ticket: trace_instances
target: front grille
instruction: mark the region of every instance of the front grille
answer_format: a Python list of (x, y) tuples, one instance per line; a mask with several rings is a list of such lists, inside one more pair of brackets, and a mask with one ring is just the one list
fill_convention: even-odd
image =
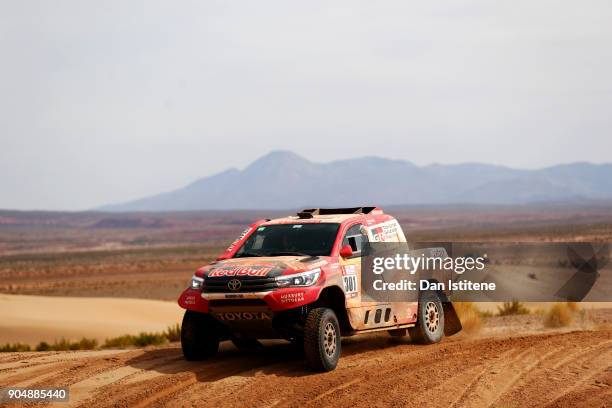
[(235, 299), (215, 299), (209, 300), (209, 308), (231, 307), (235, 306), (246, 307), (267, 307), (267, 303), (261, 299), (242, 299), (239, 298)]
[(208, 293), (220, 292), (227, 293), (253, 292), (268, 291), (278, 288), (278, 286), (274, 278), (246, 279), (238, 279), (241, 284), (240, 288), (237, 290), (232, 290), (228, 287), (228, 283), (233, 279), (237, 279), (232, 277), (233, 278), (213, 278), (205, 279), (204, 282), (202, 291)]

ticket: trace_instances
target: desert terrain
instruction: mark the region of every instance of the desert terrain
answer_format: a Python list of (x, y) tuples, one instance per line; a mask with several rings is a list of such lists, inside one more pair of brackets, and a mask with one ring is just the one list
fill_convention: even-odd
[[(296, 213), (292, 210), (261, 212), (234, 211), (218, 212), (209, 211), (178, 213), (59, 213), (0, 211), (0, 293), (80, 297), (119, 297), (153, 299), (175, 301), (196, 269), (215, 258), (254, 220)], [(401, 207), (384, 209), (400, 221), (408, 239), (412, 241), (535, 242), (612, 242), (612, 205), (601, 204), (586, 207), (565, 205), (554, 206), (496, 207)]]
[(79, 298), (0, 294), (0, 343), (24, 343), (33, 346), (41, 341), (52, 342), (63, 337), (69, 339), (92, 338), (101, 343), (107, 338), (117, 337), (126, 334), (145, 332), (159, 332), (182, 321), (182, 313), (174, 302), (169, 302), (143, 299), (83, 297)]
[(148, 349), (34, 353), (5, 353), (0, 356), (0, 379), (3, 386), (70, 386), (70, 406), (81, 407), (94, 406), (206, 406), (213, 407), (254, 406), (322, 406), (357, 407), (385, 406), (462, 407), (517, 407), (540, 406), (571, 407), (606, 407), (612, 399), (612, 327), (523, 335), (517, 334), (491, 335), (471, 337), (462, 335), (446, 338), (442, 343), (430, 346), (416, 345), (384, 335), (357, 336), (343, 340), (343, 356), (336, 371), (316, 375), (305, 369), (301, 351), (288, 344), (272, 343), (257, 351), (239, 351), (226, 344), (218, 356), (206, 362), (185, 362), (178, 344)]
[[(477, 307), (490, 315), (482, 318), (482, 328), (444, 339), (439, 345), (423, 346), (382, 334), (351, 337), (343, 340), (343, 355), (335, 372), (314, 375), (305, 368), (301, 351), (284, 342), (267, 342), (262, 350), (240, 351), (225, 343), (220, 354), (208, 362), (190, 363), (183, 360), (179, 343), (138, 348), (48, 352), (0, 352), (0, 386), (70, 386), (70, 406), (322, 406), (435, 406), (512, 407), (535, 406), (608, 406), (612, 396), (612, 304), (600, 303), (581, 306), (571, 324), (561, 328), (545, 327), (541, 313), (547, 304), (530, 304), (532, 314), (512, 316), (493, 316), (498, 304), (483, 304)], [(0, 344), (18, 340), (32, 344), (55, 336), (104, 338), (124, 334), (161, 330), (182, 316), (175, 301), (197, 267), (211, 260), (252, 220), (277, 216), (277, 212), (264, 213), (234, 212), (167, 213), (134, 214), (0, 212)], [(612, 206), (587, 206), (529, 207), (391, 208), (387, 211), (397, 216), (411, 241), (453, 241), (555, 242), (576, 241), (612, 242)]]

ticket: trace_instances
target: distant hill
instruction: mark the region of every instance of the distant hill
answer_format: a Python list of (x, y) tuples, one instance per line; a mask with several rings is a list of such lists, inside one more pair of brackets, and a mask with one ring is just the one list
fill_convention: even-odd
[(274, 151), (258, 159), (243, 170), (231, 169), (196, 181), (180, 189), (125, 203), (109, 205), (99, 208), (105, 211), (160, 211), (226, 209), (271, 209), (330, 206), (434, 204), (524, 204), (548, 202), (575, 202), (612, 199), (612, 164), (571, 163), (535, 170), (522, 170), (486, 164), (472, 163), (453, 165), (441, 165), (417, 166), (407, 161), (367, 157), (323, 163), (315, 163), (291, 152)]

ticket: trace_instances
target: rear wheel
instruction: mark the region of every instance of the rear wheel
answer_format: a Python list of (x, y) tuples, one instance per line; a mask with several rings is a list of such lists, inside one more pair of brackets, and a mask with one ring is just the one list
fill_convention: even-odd
[(411, 339), (418, 343), (429, 344), (438, 343), (442, 338), (444, 331), (444, 313), (441, 300), (435, 291), (429, 291), (422, 292), (419, 300), (417, 322), (416, 326), (408, 329)]
[(336, 368), (341, 352), (341, 340), (339, 324), (336, 316), (333, 310), (328, 308), (316, 308), (309, 312), (304, 329), (304, 349), (307, 363), (313, 369), (319, 371), (330, 371)]
[(219, 346), (219, 336), (215, 322), (209, 315), (188, 310), (184, 314), (181, 330), (181, 344), (183, 353), (186, 360), (191, 361), (203, 360), (216, 354)]

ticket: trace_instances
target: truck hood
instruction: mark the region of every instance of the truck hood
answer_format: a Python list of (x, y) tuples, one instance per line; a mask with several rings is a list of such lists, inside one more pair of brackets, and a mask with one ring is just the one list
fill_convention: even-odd
[(314, 269), (325, 266), (329, 261), (329, 257), (284, 256), (277, 256), (275, 257), (256, 257), (234, 258), (216, 262), (202, 267), (197, 271), (196, 275), (206, 278), (221, 278), (236, 277), (242, 279), (260, 279), (266, 277), (271, 277)]

